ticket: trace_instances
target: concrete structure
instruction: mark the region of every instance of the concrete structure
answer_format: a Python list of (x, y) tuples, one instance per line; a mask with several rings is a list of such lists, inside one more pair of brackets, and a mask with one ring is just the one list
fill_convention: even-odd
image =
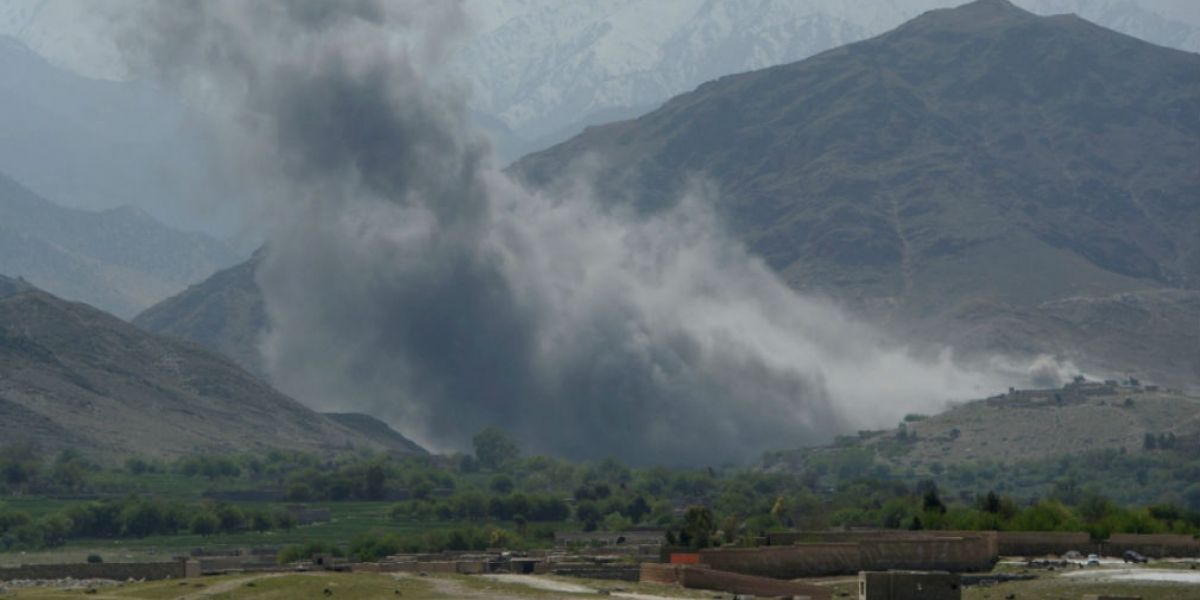
[(1152, 558), (1173, 558), (1200, 557), (1200, 541), (1190, 535), (1172, 534), (1131, 534), (1113, 533), (1102, 545), (1103, 555), (1120, 556), (1126, 551), (1131, 550)]
[(719, 570), (784, 579), (820, 576), (850, 575), (865, 571), (908, 570), (928, 570), (962, 572), (990, 570), (998, 560), (997, 545), (994, 532), (979, 532), (957, 536), (947, 536), (934, 533), (914, 535), (878, 535), (866, 532), (857, 532), (840, 542), (801, 543), (788, 546), (769, 546), (757, 548), (727, 548), (707, 549), (700, 551), (700, 562)]
[(858, 586), (859, 600), (961, 600), (962, 596), (961, 577), (957, 574), (942, 572), (891, 571), (885, 572), (864, 572), (859, 573)]
[(0, 581), (25, 580), (43, 580), (71, 578), (76, 579), (109, 579), (121, 581), (132, 579), (137, 580), (155, 580), (181, 578), (187, 576), (186, 559), (168, 562), (154, 563), (89, 563), (24, 565), (12, 568), (0, 568)]
[(1076, 551), (1082, 554), (1100, 553), (1100, 546), (1093, 542), (1087, 532), (1022, 532), (1005, 531), (997, 533), (999, 554), (1005, 556), (1039, 557), (1044, 556), (1060, 556), (1070, 551)]
[(716, 570), (696, 565), (645, 563), (641, 566), (640, 581), (667, 584), (676, 584), (689, 589), (699, 589), (765, 597), (786, 597), (798, 599), (821, 600), (832, 600), (832, 591), (825, 587), (797, 582), (781, 580)]

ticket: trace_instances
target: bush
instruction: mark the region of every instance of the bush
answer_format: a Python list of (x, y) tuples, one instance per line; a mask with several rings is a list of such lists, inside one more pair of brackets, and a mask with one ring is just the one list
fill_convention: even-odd
[(98, 554), (89, 554), (86, 558), (86, 562), (92, 564), (98, 564), (104, 562), (102, 557)]
[(340, 548), (324, 542), (311, 542), (303, 545), (297, 544), (289, 545), (283, 548), (276, 557), (279, 564), (286, 564), (298, 561), (306, 561), (316, 554), (327, 554), (338, 557), (345, 556)]
[(214, 534), (219, 530), (221, 523), (220, 519), (214, 513), (207, 511), (203, 511), (194, 515), (189, 524), (189, 530), (194, 534), (205, 536)]

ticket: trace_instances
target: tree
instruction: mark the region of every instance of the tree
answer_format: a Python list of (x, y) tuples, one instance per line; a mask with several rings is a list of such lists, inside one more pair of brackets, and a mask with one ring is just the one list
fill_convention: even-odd
[(386, 479), (386, 474), (382, 465), (377, 463), (369, 466), (364, 474), (365, 480), (365, 493), (368, 500), (378, 500), (383, 498)]
[(689, 506), (684, 515), (683, 534), (687, 537), (689, 545), (694, 548), (704, 548), (711, 545), (711, 538), (716, 526), (714, 515), (708, 507), (700, 505)]
[(489, 487), (493, 492), (500, 494), (509, 494), (514, 488), (514, 484), (511, 478), (506, 475), (500, 474), (490, 478)]
[(495, 427), (488, 427), (478, 433), (473, 439), (475, 455), (480, 465), (485, 468), (495, 470), (518, 458), (520, 453), (517, 443), (506, 433)]
[(626, 514), (635, 524), (640, 523), (645, 516), (651, 512), (651, 508), (643, 496), (638, 495), (630, 502), (626, 510)]
[(189, 526), (190, 531), (194, 534), (205, 536), (213, 534), (217, 532), (221, 524), (220, 520), (214, 513), (207, 511), (203, 511), (195, 515), (192, 519)]
[(577, 520), (582, 523), (585, 531), (594, 531), (597, 527), (598, 523), (601, 518), (601, 514), (596, 503), (590, 499), (577, 502), (575, 511)]

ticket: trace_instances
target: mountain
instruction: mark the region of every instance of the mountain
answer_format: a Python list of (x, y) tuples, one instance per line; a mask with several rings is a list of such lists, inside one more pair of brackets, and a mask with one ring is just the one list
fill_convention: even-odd
[(397, 436), (364, 435), (319, 414), (274, 390), (224, 358), (192, 344), (149, 334), (91, 306), (65, 301), (20, 281), (0, 277), (0, 416), (0, 439), (6, 443), (34, 443), (47, 454), (70, 446), (107, 460), (129, 454), (169, 456), (193, 452), (236, 452), (272, 448), (322, 451), (361, 448), (407, 453), (416, 451), (413, 444)]
[(166, 223), (214, 232), (230, 231), (233, 205), (221, 201), (235, 194), (224, 178), (214, 175), (206, 131), (177, 99), (146, 83), (90, 79), (51, 64), (13, 37), (0, 36), (0, 171), (43, 197), (67, 207), (100, 210), (134, 205)]
[[(883, 35), (795, 63), (717, 79), (637, 119), (591, 128), (567, 142), (517, 161), (511, 170), (536, 185), (552, 184), (581, 159), (600, 157), (595, 179), (607, 198), (627, 198), (648, 212), (672, 201), (696, 174), (708, 178), (720, 192), (716, 202), (731, 230), (796, 288), (832, 296), (911, 339), (945, 340), (957, 332), (1001, 327), (1007, 318), (1025, 323), (1027, 349), (1054, 351), (1062, 341), (1088, 366), (1118, 372), (1151, 372), (1166, 382), (1200, 384), (1200, 295), (1200, 55), (1155, 46), (1068, 15), (1039, 17), (1002, 0), (980, 0), (959, 8), (933, 11)], [(1128, 305), (1095, 299), (1133, 293), (1150, 321), (1168, 319), (1151, 330), (1120, 331), (1087, 323), (1087, 311), (1063, 310), (1070, 303), (1103, 312)], [(992, 352), (994, 339), (977, 337), (961, 341), (960, 351)], [(1166, 345), (1146, 336), (1164, 329), (1177, 339)], [(1050, 323), (1073, 334), (1057, 341)]]
[[(691, 176), (700, 173), (715, 183), (728, 227), (797, 289), (833, 297), (915, 346), (948, 344), (967, 357), (1050, 354), (1073, 359), (1086, 369), (1186, 386), (1200, 385), (1200, 247), (1200, 177), (1194, 157), (1200, 154), (1200, 98), (1198, 56), (1154, 46), (1069, 16), (1039, 17), (1006, 3), (992, 0), (926, 14), (890, 33), (792, 64), (721, 78), (636, 119), (589, 129), (573, 140), (518, 161), (510, 171), (538, 185), (550, 183), (583, 156), (603, 156), (605, 168), (595, 177), (610, 198), (631, 197), (647, 211), (669, 201)], [(250, 269), (239, 268), (202, 284), (138, 317), (137, 322), (154, 331), (179, 335), (234, 356), (247, 368), (259, 369), (253, 335), (238, 322), (261, 328), (261, 304)]]
[(412, 453), (421, 454), (428, 453), (425, 449), (408, 439), (384, 422), (372, 416), (361, 413), (321, 413), (324, 417), (385, 447), (407, 449)]
[(124, 207), (94, 212), (58, 206), (42, 198), (6, 176), (0, 174), (0, 273), (23, 277), (57, 295), (90, 303), (123, 317), (130, 317), (139, 311), (219, 269), (237, 262), (239, 257), (225, 244), (202, 234), (182, 232), (165, 226), (137, 208)]
[[(957, 0), (877, 0), (869, 3), (834, 0), (754, 0), (730, 3), (713, 0), (617, 0), (589, 3), (566, 3), (549, 0), (480, 0), (466, 4), (478, 27), (455, 59), (456, 70), (472, 84), (472, 108), (488, 116), (479, 123), (495, 135), (503, 161), (566, 139), (589, 125), (635, 116), (660, 105), (664, 100), (719, 76), (796, 61), (829, 49), (882, 33), (928, 10), (953, 6)], [(1098, 24), (1160, 45), (1200, 52), (1200, 11), (1163, 0), (1022, 0), (1021, 5), (1039, 14), (1077, 13)]]
[(261, 249), (247, 261), (216, 273), (205, 280), (149, 308), (135, 317), (132, 323), (150, 332), (188, 340), (228, 357), (247, 370), (266, 379), (266, 370), (258, 348), (259, 337), (267, 328), (267, 319), (262, 296), (255, 279), (255, 272), (265, 250)]

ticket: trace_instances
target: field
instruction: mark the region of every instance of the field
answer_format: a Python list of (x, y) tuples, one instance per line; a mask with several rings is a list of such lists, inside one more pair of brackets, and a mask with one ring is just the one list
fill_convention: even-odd
[[(90, 554), (98, 554), (107, 562), (133, 562), (156, 561), (187, 554), (193, 549), (203, 547), (207, 552), (267, 546), (276, 547), (314, 542), (325, 542), (336, 545), (343, 544), (364, 531), (379, 530), (402, 534), (419, 534), (431, 531), (451, 529), (462, 524), (453, 522), (399, 522), (389, 519), (388, 513), (394, 502), (329, 502), (309, 505), (315, 508), (329, 508), (332, 521), (302, 526), (289, 530), (277, 530), (262, 532), (247, 531), (235, 533), (206, 535), (186, 534), (119, 539), (73, 539), (61, 547), (44, 551), (0, 552), (0, 567), (42, 563), (81, 562)], [(8, 499), (4, 502), (11, 508), (27, 511), (36, 516), (52, 513), (75, 501), (47, 499)], [(235, 503), (243, 509), (272, 507), (272, 503)]]

